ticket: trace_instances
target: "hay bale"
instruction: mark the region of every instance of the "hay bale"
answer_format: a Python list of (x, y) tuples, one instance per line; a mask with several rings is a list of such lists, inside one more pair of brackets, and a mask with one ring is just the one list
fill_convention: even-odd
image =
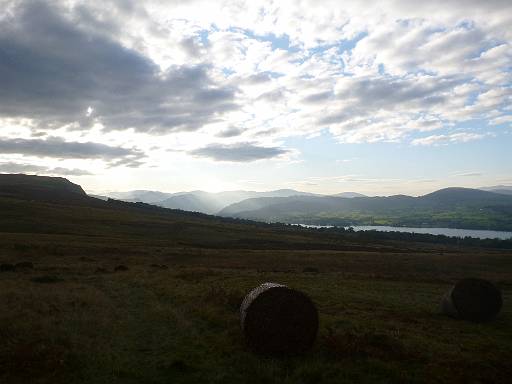
[(31, 262), (19, 262), (15, 264), (15, 268), (18, 269), (33, 269), (34, 267), (33, 263)]
[(302, 353), (311, 348), (316, 338), (318, 330), (318, 313), (314, 304), (308, 296), (301, 292), (276, 283), (264, 283), (247, 294), (240, 307), (241, 325), (247, 345), (256, 353), (275, 355), (289, 355)]
[(9, 263), (5, 263), (0, 265), (0, 272), (7, 272), (16, 270), (14, 265)]
[(166, 265), (155, 264), (151, 264), (150, 267), (157, 269), (166, 270), (168, 269), (168, 266)]
[(32, 278), (31, 281), (35, 283), (50, 284), (54, 283), (58, 283), (64, 281), (64, 280), (57, 276), (51, 275), (42, 275), (44, 276), (40, 276)]
[(443, 298), (441, 304), (441, 311), (447, 315), (456, 318), (476, 322), (483, 322), (491, 320), (500, 312), (502, 305), (502, 293), (498, 288), (488, 281), (481, 279), (469, 278), (458, 281)]

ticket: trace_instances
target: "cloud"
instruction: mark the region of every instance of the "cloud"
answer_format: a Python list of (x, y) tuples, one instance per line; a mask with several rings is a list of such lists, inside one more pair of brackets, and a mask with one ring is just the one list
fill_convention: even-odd
[(448, 135), (434, 135), (422, 138), (414, 139), (412, 142), (413, 145), (420, 145), (424, 146), (433, 145), (444, 145), (452, 143), (463, 143), (471, 141), (478, 140), (484, 138), (489, 135), (482, 134), (461, 132)]
[(280, 157), (289, 153), (291, 150), (279, 147), (267, 147), (261, 146), (251, 143), (228, 144), (230, 145), (217, 144), (213, 144), (187, 152), (196, 157), (210, 158), (216, 161), (237, 162), (250, 162), (258, 160), (268, 159)]
[(230, 127), (220, 132), (215, 136), (223, 138), (235, 137), (241, 135), (245, 130), (241, 128), (234, 127)]
[[(382, 1), (371, 4), (348, 0), (342, 4), (334, 0), (316, 1), (196, 1), (191, 2), (70, 0), (65, 2), (6, 1), (0, 21), (0, 118), (22, 118), (33, 131), (43, 130), (50, 136), (60, 134), (68, 141), (77, 133), (86, 142), (102, 141), (95, 134), (100, 128), (115, 142), (143, 143), (147, 147), (184, 144), (183, 148), (200, 147), (216, 160), (223, 149), (216, 141), (242, 135), (248, 141), (276, 142), (284, 138), (300, 136), (308, 138), (327, 131), (336, 141), (345, 143), (404, 142), (419, 145), (447, 144), (476, 139), (472, 132), (463, 132), (459, 124), (475, 119), (491, 124), (508, 124), (512, 99), (510, 63), (512, 59), (512, 2), (471, 0), (463, 9), (458, 2), (436, 0), (413, 5), (405, 0)], [(410, 140), (419, 133), (455, 127), (460, 136), (441, 134)], [(137, 167), (141, 161), (122, 158), (108, 160), (108, 166), (123, 165)], [(263, 154), (264, 158), (281, 156), (271, 152)], [(189, 151), (190, 156), (205, 156), (199, 152)]]
[(490, 121), (490, 124), (495, 125), (499, 125), (503, 124), (512, 123), (512, 115), (503, 115), (505, 116), (500, 116), (495, 118)]
[(72, 142), (64, 141), (62, 138), (50, 137), (45, 140), (41, 139), (0, 138), (0, 154), (19, 154), (27, 156), (45, 157), (61, 159), (98, 159), (118, 165), (140, 164), (140, 160), (145, 157), (144, 153), (137, 149), (111, 146), (99, 143), (89, 142)]
[(354, 157), (352, 158), (342, 159), (338, 159), (337, 158), (336, 163), (340, 164), (344, 164), (353, 162), (358, 160), (360, 158)]
[(58, 167), (53, 168), (49, 167), (22, 163), (7, 162), (5, 163), (0, 163), (0, 172), (5, 173), (30, 173), (50, 175), (71, 176), (80, 176), (91, 175), (91, 173), (85, 170), (73, 168), (73, 169)]
[(148, 57), (98, 33), (81, 29), (71, 20), (65, 17), (66, 8), (34, 1), (16, 3), (0, 23), (0, 94), (0, 116), (29, 118), (38, 122), (39, 127), (54, 128), (69, 125), (76, 129), (88, 130), (93, 124), (102, 124), (105, 130), (121, 130), (132, 128), (136, 131), (157, 134), (179, 131), (194, 131), (211, 122), (218, 121), (223, 113), (238, 108), (234, 100), (236, 89), (231, 86), (217, 84), (211, 77), (209, 64), (183, 65), (171, 66), (163, 71)]
[(482, 176), (483, 174), (479, 172), (465, 172), (467, 173), (462, 173), (456, 174), (453, 176), (460, 177), (471, 177)]

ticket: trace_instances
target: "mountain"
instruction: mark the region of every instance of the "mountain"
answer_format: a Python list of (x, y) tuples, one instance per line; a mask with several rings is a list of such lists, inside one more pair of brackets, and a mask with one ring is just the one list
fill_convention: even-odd
[(106, 201), (110, 198), (109, 197), (101, 195), (94, 194), (90, 194), (89, 192), (88, 196), (91, 197), (102, 200)]
[(332, 195), (330, 196), (339, 197), (349, 198), (360, 197), (367, 197), (366, 195), (354, 192), (344, 192), (340, 193)]
[(158, 191), (144, 190), (132, 190), (134, 191), (120, 192), (112, 192), (105, 194), (109, 197), (119, 200), (133, 202), (142, 202), (150, 204), (158, 202), (164, 200), (169, 197), (173, 195), (172, 193), (166, 193)]
[[(294, 217), (304, 217), (308, 215), (313, 215), (326, 212), (345, 213), (367, 209), (376, 211), (406, 207), (412, 207), (414, 204), (414, 197), (398, 195), (387, 197), (355, 197), (351, 198), (330, 196), (297, 196), (278, 198), (258, 198), (245, 200), (241, 202), (227, 207), (220, 211), (218, 215), (225, 216), (241, 217), (267, 221), (278, 221), (277, 218)], [(289, 222), (287, 218), (284, 222)]]
[[(86, 256), (96, 255), (99, 263), (115, 255), (111, 262), (130, 262), (125, 255), (137, 255), (134, 260), (143, 254), (149, 255), (151, 261), (158, 255), (165, 258), (166, 262), (173, 263), (178, 260), (197, 260), (197, 248), (212, 249), (221, 264), (227, 249), (274, 250), (328, 250), (364, 250), (373, 249), (381, 251), (383, 247), (391, 248), (383, 243), (369, 245), (367, 239), (355, 234), (323, 233), (302, 228), (245, 221), (178, 210), (172, 210), (140, 202), (136, 203), (110, 199), (106, 201), (86, 195), (81, 187), (62, 178), (18, 175), (0, 175), (0, 233), (12, 235), (15, 242), (23, 245), (13, 249), (36, 255), (39, 261), (41, 254), (60, 255), (63, 247), (69, 247), (73, 254), (82, 247)], [(25, 236), (28, 242), (38, 238), (40, 242), (32, 251), (16, 236)], [(236, 266), (238, 258), (234, 252), (230, 257)], [(159, 253), (164, 249), (169, 249), (164, 255)], [(8, 236), (1, 235), (0, 239), (5, 240)]]
[(0, 196), (5, 197), (10, 197), (44, 201), (78, 201), (87, 198), (86, 194), (80, 186), (71, 182), (65, 178), (28, 175), (22, 174), (0, 174)]
[[(263, 197), (254, 197), (239, 201), (221, 209), (219, 214), (229, 218), (216, 220), (249, 219), (267, 222), (302, 223), (306, 224), (346, 226), (351, 225), (378, 225), (440, 227), (479, 229), (512, 230), (512, 196), (480, 190), (463, 188), (447, 188), (418, 197), (399, 195), (384, 197), (343, 197), (314, 195), (291, 190), (282, 190), (266, 192), (236, 191), (213, 193), (197, 191), (171, 195), (180, 211), (166, 209), (144, 203), (133, 203), (110, 199), (106, 201), (86, 195), (82, 188), (64, 178), (6, 174), (0, 174), (0, 198), (3, 204), (2, 217), (6, 218), (15, 205), (14, 200), (24, 200), (30, 202), (42, 202), (104, 210), (113, 210), (120, 213), (128, 208), (151, 213), (181, 215), (192, 218), (203, 217), (215, 218), (197, 213), (183, 211), (184, 209), (199, 212), (213, 211), (226, 201), (239, 199), (256, 194)], [(174, 231), (189, 231), (180, 224), (172, 229), (154, 227), (163, 235), (168, 236)], [(35, 224), (34, 214), (29, 210), (24, 210), (28, 220)], [(114, 219), (117, 214), (104, 212)], [(60, 214), (65, 215), (65, 210), (59, 210)], [(267, 195), (282, 195), (276, 197)]]
[(125, 192), (117, 192), (109, 193), (108, 196), (121, 200), (131, 202), (142, 202), (156, 205), (167, 208), (198, 212), (209, 214), (215, 214), (227, 206), (250, 198), (263, 197), (267, 197), (312, 196), (313, 194), (298, 191), (291, 189), (281, 189), (279, 190), (265, 192), (247, 191), (227, 191), (214, 193), (197, 190), (198, 191), (172, 193), (168, 193), (153, 191), (138, 190)]
[(479, 189), (496, 193), (508, 195), (512, 195), (512, 186), (497, 185), (499, 186), (485, 187), (479, 188)]
[(204, 192), (200, 193), (196, 192), (197, 193), (186, 193), (174, 195), (162, 201), (156, 203), (156, 205), (167, 208), (175, 209), (179, 209), (187, 211), (198, 212), (209, 214), (215, 213), (222, 208), (222, 205), (216, 200), (212, 198), (208, 193)]
[(447, 205), (476, 204), (475, 205), (479, 206), (483, 204), (490, 204), (498, 202), (506, 202), (511, 200), (509, 198), (497, 193), (477, 189), (459, 188), (452, 187), (439, 190), (423, 196), (419, 197), (420, 200), (431, 202), (436, 204)]
[(221, 216), (226, 216), (272, 222), (298, 223), (324, 225), (379, 225), (444, 227), (512, 230), (512, 197), (492, 192), (465, 188), (447, 188), (419, 197), (400, 195), (385, 197), (357, 197), (349, 198), (330, 196), (298, 196), (275, 198), (252, 198), (230, 205), (219, 212)]

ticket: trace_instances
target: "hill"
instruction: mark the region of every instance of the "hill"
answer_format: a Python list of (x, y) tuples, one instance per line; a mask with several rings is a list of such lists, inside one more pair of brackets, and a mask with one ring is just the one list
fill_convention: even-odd
[[(5, 383), (276, 383), (465, 382), (472, 381), (506, 383), (510, 376), (509, 358), (512, 352), (512, 313), (508, 307), (490, 324), (470, 324), (439, 315), (439, 300), (459, 277), (474, 276), (498, 281), (507, 300), (510, 296), (512, 241), (455, 240), (441, 236), (346, 231), (342, 229), (309, 229), (279, 224), (267, 224), (162, 208), (149, 204), (96, 199), (84, 195), (78, 187), (62, 179), (34, 178), (0, 178), (10, 189), (6, 195), (0, 194), (0, 296), (0, 329), (4, 338), (0, 348), (0, 382)], [(248, 291), (265, 281), (276, 281), (307, 293), (317, 306), (320, 316), (319, 334), (313, 350), (301, 356), (269, 359), (252, 353), (244, 344), (239, 324), (239, 305)], [(455, 330), (471, 341), (471, 348), (463, 348), (453, 341)], [(57, 193), (48, 201), (49, 189)], [(46, 193), (26, 194), (43, 189)]]
[(316, 196), (277, 198), (261, 198), (249, 199), (227, 207), (220, 211), (219, 215), (272, 222), (299, 223), (321, 225), (383, 225), (441, 227), (479, 229), (512, 230), (512, 197), (492, 192), (463, 188), (447, 188), (419, 197), (400, 195), (385, 197), (359, 197), (347, 198), (328, 196)]
[(496, 193), (508, 195), (512, 195), (512, 186), (498, 185), (499, 186), (485, 187), (479, 188), (479, 189)]
[[(295, 226), (259, 223), (162, 208), (150, 204), (97, 199), (83, 195), (80, 188), (62, 179), (14, 177), (9, 180), (0, 176), (0, 183), (11, 186), (6, 195), (0, 194), (0, 308), (0, 329), (4, 338), (0, 348), (0, 382), (5, 383), (277, 383), (470, 382), (508, 383), (511, 373), (509, 359), (512, 353), (512, 313), (506, 305), (496, 321), (485, 325), (461, 322), (439, 315), (439, 300), (458, 278), (469, 276), (485, 278), (500, 283), (507, 303), (511, 293), (511, 241), (456, 240), (440, 236), (347, 231), (340, 229), (308, 229)], [(239, 324), (239, 305), (248, 291), (265, 281), (276, 281), (307, 293), (318, 307), (320, 318), (319, 334), (313, 350), (301, 356), (269, 359), (252, 353), (244, 344)], [(454, 342), (454, 332), (471, 341), (470, 349)], [(24, 267), (3, 268), (22, 262)], [(49, 200), (50, 189), (57, 193)], [(384, 198), (374, 198), (376, 206)], [(302, 197), (314, 201), (318, 197)]]
[(337, 197), (353, 198), (354, 197), (367, 197), (363, 194), (354, 192), (344, 192), (340, 193), (332, 195), (332, 196)]
[(167, 193), (158, 191), (144, 190), (132, 190), (134, 191), (120, 192), (111, 192), (104, 194), (107, 196), (115, 199), (132, 202), (142, 202), (150, 204), (156, 203), (163, 200), (173, 195), (171, 193)]
[(84, 199), (88, 197), (80, 185), (75, 184), (64, 178), (56, 177), (37, 176), (21, 174), (0, 174), (0, 196), (5, 197), (11, 197), (44, 201), (52, 201), (61, 200), (75, 201)]
[(2, 215), (0, 222), (0, 232), (10, 233), (51, 234), (65, 234), (89, 238), (101, 238), (116, 242), (118, 238), (127, 238), (149, 242), (198, 247), (262, 249), (268, 247), (289, 249), (303, 248), (334, 249), (345, 246), (368, 247), (358, 240), (348, 241), (334, 234), (318, 237), (317, 233), (279, 225), (274, 225), (224, 218), (180, 210), (168, 209), (144, 203), (134, 203), (111, 199), (106, 201), (96, 198), (87, 196), (81, 187), (62, 178), (18, 175), (0, 175), (0, 208)]
[(313, 194), (298, 191), (290, 189), (281, 189), (267, 192), (245, 191), (241, 190), (237, 191), (207, 192), (201, 190), (186, 192), (168, 193), (156, 191), (139, 190), (124, 192), (112, 192), (107, 195), (120, 200), (131, 202), (142, 202), (156, 205), (167, 208), (198, 212), (209, 214), (215, 214), (225, 207), (249, 198), (264, 197), (270, 197), (308, 196)]

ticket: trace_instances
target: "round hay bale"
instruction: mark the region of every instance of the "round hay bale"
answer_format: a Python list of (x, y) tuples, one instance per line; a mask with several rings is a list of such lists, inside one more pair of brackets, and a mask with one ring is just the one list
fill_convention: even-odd
[(15, 264), (15, 268), (18, 269), (33, 269), (34, 267), (33, 263), (31, 262), (19, 262)]
[(241, 326), (247, 345), (256, 353), (272, 355), (290, 355), (302, 353), (311, 348), (316, 338), (319, 323), (317, 310), (313, 302), (306, 294), (277, 283), (264, 283), (248, 293), (244, 299), (240, 308)]
[(13, 271), (15, 270), (15, 266), (13, 264), (5, 263), (0, 265), (0, 271), (3, 272)]
[(458, 281), (443, 298), (441, 304), (441, 309), (444, 314), (452, 317), (475, 322), (483, 322), (491, 320), (500, 312), (502, 305), (502, 294), (500, 290), (490, 282), (482, 279), (469, 278)]

